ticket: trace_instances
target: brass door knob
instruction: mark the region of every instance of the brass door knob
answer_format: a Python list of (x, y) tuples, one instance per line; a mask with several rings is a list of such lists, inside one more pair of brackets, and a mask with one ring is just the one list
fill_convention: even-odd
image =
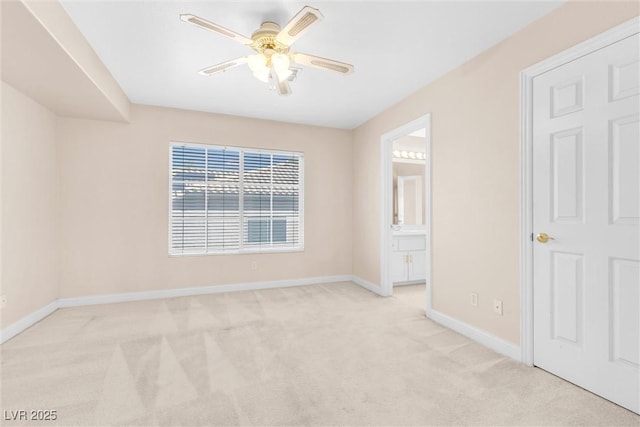
[(537, 241), (541, 243), (546, 243), (550, 240), (555, 240), (555, 238), (549, 236), (548, 234), (544, 233), (538, 233), (536, 237)]

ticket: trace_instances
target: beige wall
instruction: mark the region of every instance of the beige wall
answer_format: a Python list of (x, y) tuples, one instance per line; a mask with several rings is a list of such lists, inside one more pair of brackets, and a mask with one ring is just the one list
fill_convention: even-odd
[(1, 322), (3, 328), (41, 308), (56, 299), (58, 292), (57, 258), (59, 239), (58, 231), (56, 146), (55, 142), (56, 118), (50, 111), (2, 81), (1, 145), (2, 149), (2, 293), (7, 299), (7, 305), (2, 310)]
[[(129, 100), (123, 91), (58, 1), (24, 0), (0, 1), (0, 50), (2, 54), (0, 65), (2, 80), (38, 102), (57, 115), (105, 120), (126, 121), (129, 117)], [(46, 79), (42, 74), (46, 69)]]
[[(39, 22), (59, 45), (63, 47), (66, 54), (77, 64), (88, 80), (93, 84), (115, 112), (109, 114), (103, 113), (104, 118), (120, 121), (129, 120), (130, 104), (128, 97), (98, 56), (62, 6), (58, 1), (22, 0), (23, 5)], [(91, 93), (82, 93), (85, 100), (84, 106), (86, 110), (96, 108), (92, 104), (87, 105), (86, 101), (96, 102)], [(69, 76), (55, 76), (60, 79), (69, 78)], [(88, 117), (84, 113), (81, 117)], [(48, 79), (52, 79), (51, 74)], [(75, 84), (79, 86), (77, 80)]]
[[(61, 175), (61, 297), (66, 297), (187, 287), (350, 274), (352, 270), (351, 223), (351, 171), (352, 159), (351, 132), (347, 131), (154, 107), (132, 106), (131, 124), (64, 118), (59, 119), (59, 148)], [(168, 213), (169, 141), (179, 141), (300, 151), (305, 153), (305, 251), (297, 253), (289, 253), (168, 257)], [(257, 261), (258, 270), (250, 270), (251, 261)]]
[[(525, 68), (629, 19), (639, 14), (638, 2), (569, 2), (492, 48), (412, 95), (355, 130), (353, 172), (354, 214), (354, 274), (374, 283), (379, 283), (379, 213), (380, 135), (427, 113), (432, 113), (433, 305), (434, 309), (514, 343), (519, 343), (519, 72)], [(491, 305), (494, 297), (504, 301), (504, 316), (494, 316)], [(479, 308), (470, 306), (471, 291), (479, 293)]]

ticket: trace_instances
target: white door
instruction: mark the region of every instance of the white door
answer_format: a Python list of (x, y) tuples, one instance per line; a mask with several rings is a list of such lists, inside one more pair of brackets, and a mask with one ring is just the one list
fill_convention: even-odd
[[(640, 197), (639, 64), (640, 36), (636, 34), (534, 78), (533, 95), (533, 200), (534, 259), (534, 364), (633, 411), (639, 412), (640, 267), (639, 240)], [(550, 236), (546, 244), (541, 232)]]

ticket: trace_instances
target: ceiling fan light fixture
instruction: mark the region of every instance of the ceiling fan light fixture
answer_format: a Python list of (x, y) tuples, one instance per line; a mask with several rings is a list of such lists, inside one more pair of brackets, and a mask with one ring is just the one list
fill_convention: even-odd
[(270, 69), (267, 65), (268, 59), (263, 53), (253, 55), (249, 55), (247, 58), (248, 65), (251, 70), (256, 78), (261, 81), (267, 83), (269, 79)]
[(281, 74), (288, 70), (290, 65), (290, 60), (288, 55), (280, 53), (274, 53), (271, 57), (271, 62), (274, 67), (279, 74)]
[(289, 69), (290, 65), (290, 60), (288, 55), (281, 53), (276, 53), (271, 56), (271, 63), (280, 82), (286, 81), (294, 73)]
[(260, 53), (261, 54), (250, 55), (247, 57), (248, 63), (249, 68), (255, 73), (256, 73), (264, 69), (268, 69), (266, 66), (267, 62), (267, 58), (264, 54)]
[(255, 77), (259, 80), (265, 83), (269, 83), (270, 69), (266, 67), (263, 67), (253, 72), (254, 77)]

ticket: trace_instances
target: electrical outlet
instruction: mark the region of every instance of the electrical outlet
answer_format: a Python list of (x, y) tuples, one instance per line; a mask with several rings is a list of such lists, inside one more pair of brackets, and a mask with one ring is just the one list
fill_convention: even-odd
[(258, 267), (257, 262), (258, 261), (252, 261), (251, 264), (251, 270), (257, 270)]
[(470, 295), (470, 301), (472, 306), (477, 307), (478, 307), (478, 295), (476, 292), (472, 292)]
[(494, 299), (493, 309), (495, 314), (498, 315), (502, 316), (503, 314), (503, 304), (502, 300), (496, 299)]
[(7, 303), (7, 300), (6, 295), (1, 295), (0, 298), (0, 308), (5, 308)]

